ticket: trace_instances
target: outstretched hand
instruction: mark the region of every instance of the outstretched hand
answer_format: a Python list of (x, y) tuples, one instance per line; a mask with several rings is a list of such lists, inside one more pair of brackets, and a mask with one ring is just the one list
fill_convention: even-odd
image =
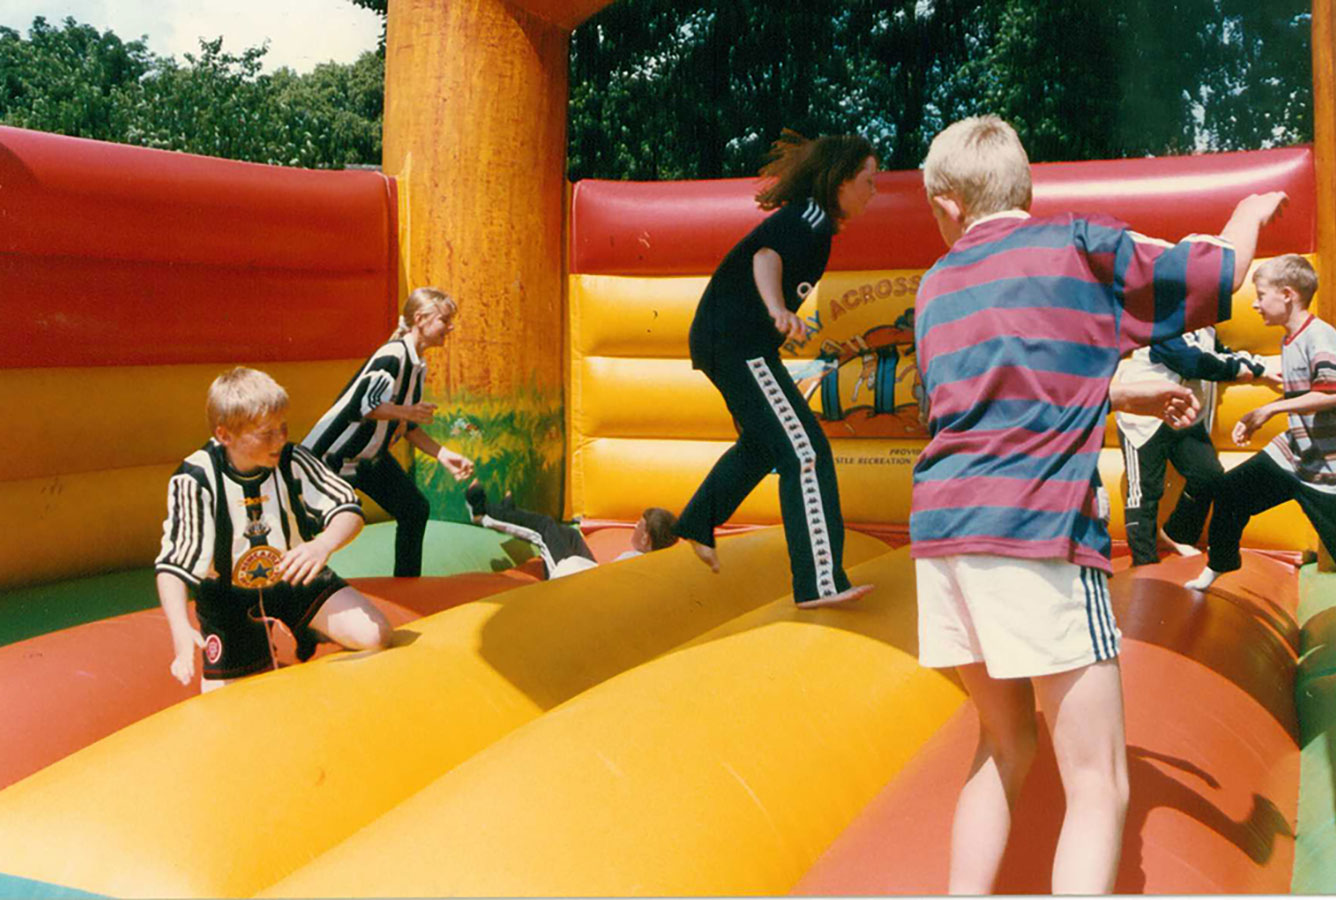
[(474, 463), (469, 458), (442, 447), (437, 458), (440, 463), (452, 476), (457, 482), (472, 477), (474, 470)]
[(1159, 418), (1175, 428), (1184, 428), (1194, 423), (1201, 411), (1200, 401), (1192, 391), (1181, 385), (1162, 380), (1127, 383), (1120, 382), (1110, 385), (1110, 400), (1113, 410)]

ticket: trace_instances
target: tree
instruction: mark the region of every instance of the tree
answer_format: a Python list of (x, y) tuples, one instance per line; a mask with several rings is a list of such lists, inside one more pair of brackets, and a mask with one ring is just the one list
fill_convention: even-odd
[(859, 131), (874, 141), (885, 166), (916, 168), (936, 130), (962, 115), (993, 111), (1015, 122), (1035, 161), (1118, 157), (1273, 146), (1312, 139), (1308, 6), (1305, 0), (1137, 0), (1103, 4), (1064, 0), (811, 0), (802, 4), (673, 0), (618, 0), (575, 30), (571, 40), (570, 177), (647, 178), (752, 175), (782, 124), (809, 134)]
[(383, 103), (383, 57), (369, 51), (350, 65), (324, 63), (303, 76), (283, 67), (270, 75), (261, 72), (267, 44), (233, 53), (224, 48), (222, 39), (201, 40), (199, 53), (185, 54), (184, 62), (150, 53), (141, 41), (124, 43), (111, 32), (100, 33), (69, 18), (56, 28), (37, 18), (26, 40), (13, 29), (0, 29), (0, 122), (65, 134), (257, 162), (313, 167), (339, 167), (352, 164), (379, 164), (381, 148), (380, 125)]

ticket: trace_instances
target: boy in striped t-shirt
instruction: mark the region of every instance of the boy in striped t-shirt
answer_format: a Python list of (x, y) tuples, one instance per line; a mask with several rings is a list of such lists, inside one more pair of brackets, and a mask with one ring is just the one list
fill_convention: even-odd
[(1275, 437), (1265, 449), (1224, 475), (1209, 531), (1209, 559), (1202, 573), (1185, 586), (1204, 591), (1222, 574), (1241, 568), (1239, 546), (1243, 530), (1250, 517), (1292, 499), (1297, 501), (1330, 553), (1336, 546), (1336, 329), (1308, 311), (1318, 285), (1317, 273), (1304, 257), (1289, 253), (1261, 264), (1252, 276), (1258, 293), (1253, 305), (1267, 324), (1285, 328), (1280, 360), (1284, 397), (1247, 412), (1234, 427), (1232, 437), (1237, 445), (1246, 445), (1252, 434), (1274, 415), (1288, 414), (1288, 429)]
[(916, 300), (916, 348), (927, 405), (930, 438), (915, 467), (910, 530), (918, 584), (920, 662), (929, 667), (956, 667), (980, 714), (980, 743), (955, 813), (949, 889), (953, 893), (991, 893), (1007, 840), (1012, 808), (1034, 755), (1036, 697), (1049, 724), (1066, 794), (1066, 814), (1053, 869), (1054, 893), (1109, 892), (1117, 869), (1128, 794), (1117, 632), (1106, 588), (1110, 546), (1097, 469), (1112, 376), (1122, 353), (1229, 317), (1231, 294), (1245, 276), (1261, 225), (1275, 215), (1284, 194), (1252, 195), (1240, 203), (1219, 238), (1194, 236), (1176, 244), (1144, 238), (1114, 219), (1066, 214), (1032, 219), (1029, 160), (1013, 128), (988, 115), (954, 123), (934, 139), (923, 168), (928, 200), (949, 250), (923, 278)]

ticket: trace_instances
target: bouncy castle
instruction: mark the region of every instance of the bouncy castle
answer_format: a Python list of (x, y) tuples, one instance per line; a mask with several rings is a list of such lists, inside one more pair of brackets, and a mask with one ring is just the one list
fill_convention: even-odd
[[(978, 738), (974, 714), (957, 680), (917, 665), (914, 569), (906, 546), (911, 467), (926, 437), (917, 412), (913, 310), (918, 279), (943, 251), (917, 172), (881, 172), (873, 205), (837, 240), (827, 273), (799, 313), (808, 327), (784, 355), (833, 445), (847, 525), (845, 566), (876, 590), (850, 609), (796, 610), (772, 475), (739, 511), (713, 574), (684, 545), (613, 563), (645, 506), (679, 509), (734, 435), (728, 410), (687, 357), (687, 327), (707, 277), (734, 242), (760, 220), (753, 180), (633, 183), (564, 181), (567, 34), (608, 0), (403, 0), (389, 6), (383, 173), (288, 170), (0, 128), (0, 303), (5, 329), (0, 404), (9, 425), (0, 464), (0, 512), (14, 537), (0, 548), (0, 896), (243, 897), (931, 894), (945, 891), (952, 808)], [(550, 582), (522, 548), (466, 523), (461, 488), (421, 455), (412, 470), (434, 506), (422, 579), (390, 579), (392, 524), (372, 524), (330, 564), (375, 600), (397, 629), (387, 651), (329, 653), (201, 695), (169, 677), (170, 642), (151, 576), (170, 472), (205, 439), (203, 393), (219, 370), (241, 363), (266, 369), (290, 392), (292, 432), (299, 438), (391, 328), (409, 289), (438, 284), (460, 300), (457, 333), (427, 361), (432, 437), (476, 460), (479, 478), (525, 504), (579, 519), (602, 566)], [(1116, 890), (1128, 893), (1332, 893), (1336, 879), (1336, 580), (1310, 559), (1320, 546), (1293, 504), (1255, 518), (1244, 536), (1245, 566), (1199, 594), (1180, 586), (1201, 564), (1177, 557), (1133, 569), (1118, 555), (1110, 588), (1121, 631), (1131, 799)], [(1243, 194), (1284, 189), (1291, 204), (1263, 237), (1257, 258), (1303, 253), (1324, 273), (1336, 271), (1336, 144), (1330, 0), (1314, 3), (1315, 144), (1237, 154), (1035, 165), (1035, 212), (1105, 212), (1160, 238), (1219, 230)], [(1019, 803), (998, 891), (1045, 892), (1064, 801), (1051, 748), (1044, 744)], [(1275, 395), (1247, 383), (1221, 390), (1212, 437), (1227, 469), (1262, 447), (1285, 423), (1278, 417), (1240, 449), (1228, 437), (1240, 414)], [(1219, 332), (1231, 347), (1275, 355), (1282, 338), (1253, 312), (1250, 282)], [(1122, 460), (1111, 421), (1099, 465), (1120, 537)], [(1313, 309), (1332, 320), (1328, 288)]]

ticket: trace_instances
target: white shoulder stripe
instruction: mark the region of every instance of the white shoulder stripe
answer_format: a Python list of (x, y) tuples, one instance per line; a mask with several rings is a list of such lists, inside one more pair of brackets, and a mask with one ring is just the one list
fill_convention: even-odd
[(1202, 234), (1190, 234), (1183, 239), (1186, 242), (1207, 243), (1229, 249), (1233, 249), (1234, 245), (1229, 241), (1222, 238), (1216, 235)]
[(1135, 231), (1129, 229), (1128, 234), (1135, 242), (1166, 248), (1170, 248), (1174, 246), (1171, 242), (1162, 239), (1150, 237)]

